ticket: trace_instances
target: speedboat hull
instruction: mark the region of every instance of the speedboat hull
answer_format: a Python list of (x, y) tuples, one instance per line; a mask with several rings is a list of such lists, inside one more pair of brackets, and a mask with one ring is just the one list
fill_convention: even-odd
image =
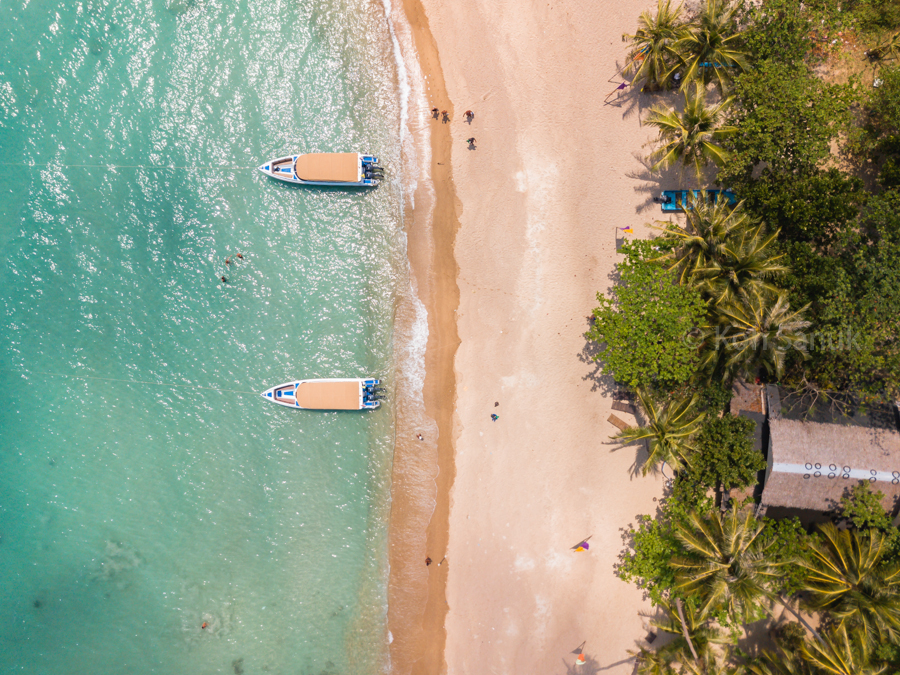
[(301, 380), (278, 385), (261, 393), (262, 397), (270, 401), (288, 408), (314, 410), (367, 410), (376, 409), (380, 406), (379, 395), (379, 380), (370, 378), (329, 378), (325, 379)]
[(287, 156), (271, 160), (260, 166), (259, 170), (268, 176), (285, 182), (302, 185), (375, 187), (383, 175), (383, 169), (379, 166), (377, 157), (355, 153), (310, 153)]

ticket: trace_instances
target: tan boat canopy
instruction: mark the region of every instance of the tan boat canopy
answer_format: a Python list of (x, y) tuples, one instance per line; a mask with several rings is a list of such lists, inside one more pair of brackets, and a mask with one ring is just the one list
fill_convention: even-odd
[(360, 381), (355, 381), (333, 382), (318, 381), (301, 383), (297, 388), (295, 396), (300, 407), (308, 409), (333, 410), (360, 410)]
[(295, 162), (295, 173), (301, 180), (321, 182), (359, 182), (359, 157), (357, 153), (320, 153), (300, 155)]

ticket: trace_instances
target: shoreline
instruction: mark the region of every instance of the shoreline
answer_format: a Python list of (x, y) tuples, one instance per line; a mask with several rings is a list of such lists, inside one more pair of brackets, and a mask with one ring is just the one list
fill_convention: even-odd
[[(404, 206), (404, 222), (408, 240), (407, 248), (413, 291), (427, 312), (428, 337), (425, 348), (423, 389), (424, 417), (436, 427), (436, 442), (419, 443), (414, 436), (421, 429), (408, 428), (414, 421), (421, 421), (421, 412), (398, 410), (391, 495), (392, 503), (389, 527), (388, 629), (390, 636), (391, 673), (435, 674), (444, 671), (445, 621), (447, 612), (446, 587), (449, 562), (439, 563), (448, 555), (450, 492), (455, 476), (453, 419), (456, 396), (455, 356), (460, 343), (455, 315), (459, 305), (458, 268), (453, 252), (459, 225), (459, 203), (452, 177), (450, 125), (427, 118), (430, 155), (428, 180), (418, 180), (415, 192)], [(430, 105), (454, 112), (446, 91), (437, 50), (420, 0), (402, 0), (398, 9), (404, 16), (415, 54), (402, 53), (407, 66), (414, 57), (424, 78), (422, 84)], [(422, 514), (422, 472), (427, 471), (435, 510), (430, 514)], [(411, 94), (409, 102), (411, 121), (419, 101)], [(430, 557), (434, 563), (426, 568), (425, 558)], [(423, 515), (427, 516), (427, 524), (421, 529)]]

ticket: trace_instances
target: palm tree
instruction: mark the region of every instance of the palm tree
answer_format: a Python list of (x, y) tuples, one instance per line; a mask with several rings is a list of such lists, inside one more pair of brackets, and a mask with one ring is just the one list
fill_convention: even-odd
[(862, 634), (873, 640), (885, 641), (900, 638), (900, 565), (885, 562), (886, 544), (884, 535), (875, 529), (841, 531), (830, 523), (820, 526), (821, 539), (811, 546), (811, 559), (797, 561), (809, 571), (806, 589), (808, 593), (807, 604), (814, 610), (826, 612), (842, 626), (857, 627)]
[(726, 0), (706, 0), (696, 21), (691, 24), (676, 43), (675, 48), (682, 58), (684, 66), (683, 89), (689, 82), (696, 81), (707, 83), (714, 79), (720, 92), (724, 91), (725, 86), (736, 71), (746, 70), (748, 66), (745, 53), (739, 47), (742, 33), (737, 30), (735, 16), (738, 6)]
[(762, 650), (759, 657), (746, 666), (746, 672), (752, 675), (811, 675), (810, 668), (799, 655), (783, 648), (779, 645), (778, 651)]
[(775, 288), (765, 280), (785, 273), (789, 269), (777, 262), (783, 255), (775, 255), (770, 251), (779, 231), (767, 236), (764, 226), (743, 210), (743, 201), (732, 209), (725, 198), (711, 204), (702, 198), (695, 201), (685, 213), (687, 221), (685, 227), (667, 222), (663, 227), (651, 226), (664, 232), (664, 240), (671, 245), (671, 251), (660, 256), (657, 260), (672, 263), (670, 269), (679, 271), (680, 283), (690, 280), (715, 304), (738, 297), (745, 297), (752, 292), (775, 292)]
[(754, 518), (749, 509), (740, 514), (736, 508), (723, 515), (716, 511), (706, 516), (692, 511), (684, 521), (676, 522), (674, 532), (688, 554), (675, 558), (669, 563), (676, 571), (676, 591), (687, 593), (698, 593), (701, 603), (698, 618), (705, 621), (713, 612), (724, 611), (735, 623), (746, 623), (756, 619), (760, 611), (759, 599), (775, 597), (766, 585), (776, 574), (774, 566), (766, 559), (766, 552), (771, 544), (763, 544), (760, 535), (764, 526)]
[(671, 263), (670, 269), (679, 273), (679, 283), (684, 283), (692, 278), (696, 269), (726, 255), (727, 243), (734, 229), (742, 226), (744, 214), (738, 209), (732, 211), (723, 199), (710, 206), (703, 198), (693, 201), (685, 211), (686, 223), (684, 227), (672, 222), (665, 222), (651, 227), (663, 232), (662, 238), (669, 246), (670, 250), (654, 260), (665, 263)]
[(768, 235), (762, 222), (753, 226), (735, 225), (721, 256), (711, 258), (707, 264), (694, 268), (694, 275), (698, 280), (700, 289), (715, 305), (731, 303), (741, 300), (748, 301), (752, 295), (776, 296), (779, 290), (767, 280), (786, 274), (790, 268), (778, 262), (785, 254), (775, 255), (771, 249), (777, 238), (779, 230)]
[(780, 644), (777, 652), (763, 650), (759, 658), (747, 665), (746, 670), (752, 675), (877, 675), (886, 671), (887, 665), (879, 667), (870, 664), (870, 654), (865, 640), (857, 633), (850, 631), (844, 626), (839, 626), (821, 636), (820, 640), (809, 641), (804, 639), (796, 650), (791, 650)]
[(712, 307), (713, 325), (707, 328), (705, 338), (714, 347), (700, 364), (731, 376), (746, 376), (757, 371), (761, 367), (777, 378), (783, 373), (785, 360), (789, 350), (796, 349), (801, 355), (806, 356), (806, 337), (803, 331), (812, 324), (802, 317), (809, 305), (795, 311), (791, 311), (786, 291), (774, 296), (757, 287), (754, 292), (730, 299)]
[(695, 84), (693, 93), (685, 91), (685, 107), (682, 113), (656, 106), (651, 108), (646, 123), (659, 129), (659, 147), (651, 153), (651, 159), (657, 160), (650, 170), (656, 171), (680, 161), (686, 166), (693, 166), (699, 179), (703, 167), (710, 161), (719, 166), (731, 154), (719, 145), (721, 141), (737, 132), (737, 127), (724, 126), (724, 110), (733, 102), (731, 97), (713, 106), (706, 106), (705, 92), (700, 84)]
[(824, 634), (822, 641), (804, 641), (800, 650), (802, 659), (815, 675), (877, 675), (887, 670), (887, 664), (879, 667), (870, 664), (867, 641), (857, 633), (851, 633), (845, 625), (840, 625), (829, 633)]
[(670, 0), (658, 0), (658, 8), (655, 16), (651, 16), (646, 10), (640, 15), (637, 32), (633, 35), (625, 35), (622, 39), (631, 40), (633, 49), (625, 72), (633, 72), (635, 85), (641, 80), (648, 89), (655, 90), (667, 88), (672, 68), (678, 63), (679, 57), (673, 46), (684, 34), (684, 28), (681, 19), (682, 5), (672, 9)]
[(680, 611), (671, 600), (662, 600), (660, 604), (664, 612), (664, 617), (650, 621), (653, 627), (674, 637), (656, 650), (641, 649), (637, 652), (628, 652), (638, 658), (639, 665), (637, 671), (638, 675), (660, 675), (666, 673), (674, 673), (675, 664), (680, 665), (682, 672), (694, 672), (721, 673), (721, 669), (717, 664), (717, 657), (721, 651), (721, 646), (729, 643), (729, 638), (722, 635), (722, 631), (714, 626), (708, 621), (701, 620), (693, 605), (681, 603)]
[(636, 671), (637, 675), (676, 675), (674, 655), (666, 651), (660, 651), (650, 650), (642, 647), (637, 651), (629, 651), (629, 654), (635, 657), (637, 665)]
[(627, 428), (611, 438), (629, 442), (649, 440), (649, 457), (642, 469), (643, 476), (663, 462), (668, 464), (676, 471), (682, 469), (689, 462), (689, 458), (694, 449), (694, 441), (706, 413), (696, 412), (697, 395), (690, 399), (672, 401), (659, 407), (642, 388), (635, 391), (648, 419), (648, 426)]

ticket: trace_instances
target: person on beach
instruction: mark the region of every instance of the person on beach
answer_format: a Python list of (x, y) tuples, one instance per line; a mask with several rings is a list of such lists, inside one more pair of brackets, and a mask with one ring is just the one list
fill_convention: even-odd
[(608, 102), (611, 97), (618, 92), (625, 89), (629, 83), (625, 82), (622, 82), (611, 92), (604, 98), (605, 102)]
[(589, 550), (589, 545), (588, 541), (591, 537), (589, 537), (583, 540), (571, 548), (576, 552), (579, 552)]
[(422, 434), (420, 433), (419, 432), (416, 436), (418, 440), (423, 441), (424, 441), (424, 438)]
[(431, 113), (434, 118), (438, 118), (439, 114), (439, 109), (436, 107), (435, 107), (431, 109)]
[(472, 138), (466, 139), (467, 144), (471, 146), (474, 146), (476, 142), (476, 140), (474, 137), (470, 137)]
[(432, 562), (431, 558), (427, 556), (425, 562), (426, 566), (430, 566), (430, 565)]
[(446, 123), (450, 121), (449, 114), (447, 110), (441, 110), (442, 122)]
[(496, 422), (499, 418), (499, 415), (495, 414), (491, 414), (490, 416), (492, 421)]
[(475, 114), (472, 110), (467, 110), (464, 114), (466, 118), (466, 120), (470, 122), (474, 119)]

